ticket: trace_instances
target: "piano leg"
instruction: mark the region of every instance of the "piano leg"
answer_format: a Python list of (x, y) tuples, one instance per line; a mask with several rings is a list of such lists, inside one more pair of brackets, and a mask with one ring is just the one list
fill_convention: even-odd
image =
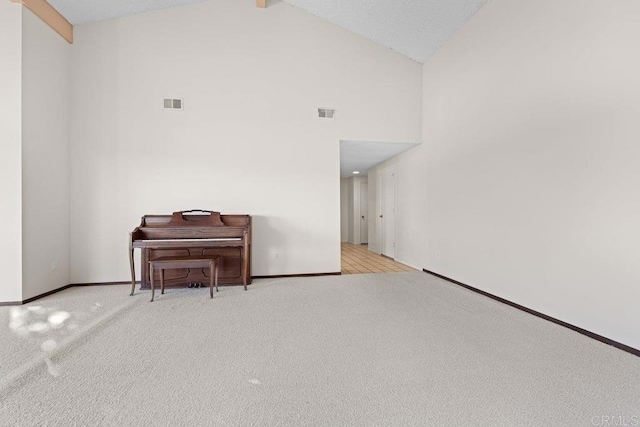
[[(210, 285), (209, 283), (210, 291), (210, 298), (213, 298), (213, 289), (215, 277), (216, 271), (217, 273), (217, 269), (215, 266), (215, 261), (211, 261), (210, 266), (210, 273), (209, 271), (210, 277)], [(217, 279), (216, 281), (216, 286), (217, 284)]]
[(242, 256), (243, 263), (242, 264), (242, 273), (244, 289), (245, 291), (247, 290), (248, 278), (249, 268), (248, 268), (250, 260), (248, 232), (246, 230), (243, 237), (244, 245), (243, 250), (244, 254)]
[(154, 269), (152, 264), (150, 267), (150, 278), (151, 294), (151, 298), (150, 302), (153, 302), (154, 300), (154, 293), (155, 289), (154, 284)]
[(130, 247), (129, 251), (130, 265), (131, 274), (132, 282), (132, 286), (130, 296), (134, 296), (135, 286), (135, 276), (134, 255), (134, 249)]

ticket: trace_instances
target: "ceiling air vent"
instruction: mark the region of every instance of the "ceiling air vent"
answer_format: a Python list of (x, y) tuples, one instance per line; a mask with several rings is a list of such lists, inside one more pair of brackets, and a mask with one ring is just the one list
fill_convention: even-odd
[(322, 108), (318, 108), (318, 116), (321, 118), (333, 119), (334, 118), (335, 110), (333, 109)]
[(169, 110), (183, 110), (183, 99), (169, 99), (165, 98), (164, 101), (164, 109)]

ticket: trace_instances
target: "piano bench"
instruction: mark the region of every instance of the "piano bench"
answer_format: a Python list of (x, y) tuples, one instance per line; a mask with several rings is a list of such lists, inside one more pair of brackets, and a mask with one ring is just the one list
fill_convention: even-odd
[(218, 290), (219, 256), (215, 255), (213, 256), (204, 256), (195, 258), (191, 257), (160, 257), (149, 262), (150, 270), (151, 302), (154, 301), (155, 286), (154, 285), (154, 273), (156, 269), (160, 271), (161, 294), (164, 294), (164, 269), (209, 268), (210, 274), (210, 297), (213, 298), (213, 289), (215, 284), (216, 293)]

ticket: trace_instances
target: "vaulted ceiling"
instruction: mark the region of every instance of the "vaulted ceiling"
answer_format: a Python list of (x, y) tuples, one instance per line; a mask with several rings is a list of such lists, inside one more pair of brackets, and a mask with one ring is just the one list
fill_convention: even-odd
[(105, 20), (157, 10), (196, 3), (202, 2), (207, 0), (46, 0), (72, 24), (77, 25)]
[[(283, 0), (288, 4), (298, 7), (419, 62), (425, 63), (487, 0), (298, 0)], [(177, 6), (201, 2), (207, 0), (49, 0), (50, 4), (55, 8), (73, 25), (83, 24)], [(279, 0), (267, 0), (267, 6), (273, 6)], [(254, 0), (233, 0), (253, 2)]]
[(328, 0), (324, 1), (312, 0), (284, 0), (288, 3), (306, 10), (318, 16), (424, 64), (487, 0)]

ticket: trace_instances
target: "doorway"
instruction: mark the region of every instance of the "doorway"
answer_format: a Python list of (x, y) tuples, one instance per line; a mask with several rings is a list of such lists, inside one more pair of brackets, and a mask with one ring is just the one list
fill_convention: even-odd
[(396, 242), (396, 195), (397, 181), (396, 162), (389, 161), (401, 153), (418, 145), (414, 143), (397, 143), (366, 141), (340, 141), (340, 222), (341, 246), (341, 268), (342, 274), (408, 271), (413, 269), (394, 260), (398, 253)]
[(368, 205), (369, 201), (368, 192), (368, 183), (363, 181), (360, 185), (360, 244), (368, 244)]

